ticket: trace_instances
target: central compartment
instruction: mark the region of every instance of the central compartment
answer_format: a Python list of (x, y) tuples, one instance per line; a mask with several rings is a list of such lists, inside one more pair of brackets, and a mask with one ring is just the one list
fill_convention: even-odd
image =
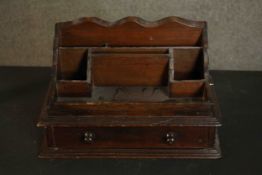
[[(201, 47), (79, 47), (73, 48), (67, 47), (59, 48), (56, 90), (56, 100), (49, 112), (57, 115), (62, 114), (95, 115), (125, 115), (129, 116), (142, 115), (150, 116), (179, 115), (208, 115), (211, 105), (209, 102), (208, 91), (204, 77), (204, 55)], [(59, 111), (55, 109), (63, 109), (63, 111)]]
[(168, 74), (169, 54), (167, 49), (158, 50), (150, 49), (104, 49), (102, 50), (96, 49), (91, 53), (92, 65), (92, 83), (96, 86), (118, 86), (122, 87), (137, 86), (167, 86), (168, 82)]

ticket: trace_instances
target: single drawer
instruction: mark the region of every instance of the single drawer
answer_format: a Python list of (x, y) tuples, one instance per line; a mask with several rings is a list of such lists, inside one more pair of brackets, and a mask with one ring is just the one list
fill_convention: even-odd
[(49, 132), (47, 132), (48, 141), (48, 145), (51, 146), (63, 148), (207, 148), (214, 144), (215, 127), (191, 127), (186, 127), (85, 127), (60, 127), (48, 128)]

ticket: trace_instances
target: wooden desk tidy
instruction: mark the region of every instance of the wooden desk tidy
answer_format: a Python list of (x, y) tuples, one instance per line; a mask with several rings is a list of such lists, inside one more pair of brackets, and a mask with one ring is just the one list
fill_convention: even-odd
[(154, 22), (148, 22), (136, 17), (128, 17), (112, 23), (92, 17), (69, 22), (57, 23), (55, 28), (53, 75), (37, 126), (44, 128), (44, 135), (39, 157), (44, 158), (154, 158), (217, 158), (221, 156), (218, 142), (217, 129), (220, 125), (220, 113), (214, 90), (214, 85), (208, 72), (207, 39), (207, 31), (206, 22), (191, 21), (175, 17), (170, 17)]

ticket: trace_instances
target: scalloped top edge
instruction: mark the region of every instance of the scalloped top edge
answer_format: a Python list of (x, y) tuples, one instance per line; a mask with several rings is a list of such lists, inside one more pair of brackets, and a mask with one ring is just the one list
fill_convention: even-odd
[(154, 21), (148, 21), (142, 18), (133, 16), (129, 16), (124, 18), (123, 18), (114, 22), (110, 22), (97, 17), (83, 17), (72, 21), (62, 22), (59, 24), (63, 24), (67, 26), (76, 25), (87, 22), (93, 23), (104, 27), (111, 27), (125, 24), (126, 23), (135, 23), (143, 27), (155, 27), (160, 26), (167, 23), (171, 23), (174, 22), (179, 23), (186, 26), (191, 27), (203, 28), (206, 22), (204, 21), (195, 21), (182, 18), (174, 16), (167, 17)]

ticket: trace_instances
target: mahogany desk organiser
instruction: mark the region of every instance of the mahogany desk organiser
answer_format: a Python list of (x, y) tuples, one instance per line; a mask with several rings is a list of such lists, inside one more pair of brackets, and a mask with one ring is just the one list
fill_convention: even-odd
[(208, 70), (207, 39), (207, 22), (191, 21), (175, 17), (170, 17), (154, 22), (149, 22), (137, 17), (128, 17), (112, 23), (93, 17), (88, 17), (74, 21), (57, 23), (55, 28), (53, 74), (47, 94), (37, 126), (44, 128), (44, 135), (39, 157), (44, 158), (217, 158), (221, 157), (217, 129), (220, 125), (220, 114), (212, 80)]

